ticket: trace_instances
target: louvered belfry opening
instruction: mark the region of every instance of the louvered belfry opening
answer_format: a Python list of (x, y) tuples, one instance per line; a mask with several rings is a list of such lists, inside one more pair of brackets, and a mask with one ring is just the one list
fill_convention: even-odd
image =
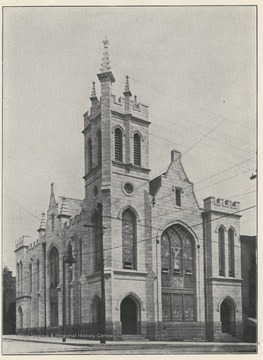
[(122, 140), (122, 132), (120, 128), (117, 128), (115, 131), (115, 160), (118, 161), (122, 162), (123, 160)]
[(134, 164), (140, 166), (141, 166), (141, 139), (139, 134), (137, 132), (134, 136)]

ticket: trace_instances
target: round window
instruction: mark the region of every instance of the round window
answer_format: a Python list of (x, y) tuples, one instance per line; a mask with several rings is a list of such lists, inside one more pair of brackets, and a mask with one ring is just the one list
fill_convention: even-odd
[(124, 192), (128, 195), (132, 195), (134, 191), (134, 188), (132, 184), (127, 182), (127, 183), (124, 184)]
[(96, 198), (98, 194), (98, 187), (96, 184), (93, 189), (93, 194), (94, 198)]

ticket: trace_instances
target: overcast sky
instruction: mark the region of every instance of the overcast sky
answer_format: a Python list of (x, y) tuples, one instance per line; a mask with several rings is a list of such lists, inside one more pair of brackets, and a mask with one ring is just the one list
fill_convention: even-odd
[[(3, 26), (3, 56), (4, 124), (3, 128), (4, 146), (4, 221), (3, 262), (13, 270), (15, 262), (14, 249), (15, 240), (22, 235), (30, 235), (33, 242), (36, 238), (42, 212), (47, 210), (50, 192), (50, 184), (54, 181), (56, 194), (82, 199), (84, 195), (84, 179), (83, 114), (89, 109), (92, 81), (96, 81), (98, 96), (101, 92), (96, 74), (100, 71), (103, 48), (102, 40), (107, 36), (110, 42), (109, 51), (112, 71), (116, 79), (112, 92), (120, 96), (124, 90), (125, 76), (129, 75), (132, 95), (137, 95), (139, 101), (149, 105), (150, 135), (150, 178), (154, 177), (165, 171), (170, 162), (170, 153), (173, 148), (182, 152), (182, 162), (189, 179), (195, 184), (194, 188), (199, 205), (203, 207), (203, 199), (209, 195), (241, 201), (241, 210), (254, 206), (256, 202), (256, 182), (249, 179), (256, 168), (256, 87), (255, 6), (204, 7), (135, 8), (49, 7), (5, 8)], [(241, 234), (256, 235), (256, 221), (255, 208), (242, 212)]]

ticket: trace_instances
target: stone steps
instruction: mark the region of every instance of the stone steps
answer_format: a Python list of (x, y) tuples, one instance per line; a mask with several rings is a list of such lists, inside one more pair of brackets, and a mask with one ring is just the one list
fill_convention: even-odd
[(148, 339), (145, 339), (145, 337), (141, 335), (137, 334), (133, 335), (123, 335), (121, 336), (121, 340), (130, 341), (148, 341)]
[(222, 333), (220, 339), (221, 342), (232, 343), (236, 343), (240, 342), (240, 340), (233, 336), (229, 333)]

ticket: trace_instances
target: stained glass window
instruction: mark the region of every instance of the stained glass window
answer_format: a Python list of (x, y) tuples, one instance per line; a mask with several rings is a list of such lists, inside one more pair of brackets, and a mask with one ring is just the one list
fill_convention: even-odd
[(165, 273), (170, 273), (170, 241), (168, 235), (164, 233), (161, 240), (161, 256), (162, 272)]
[(173, 321), (182, 321), (183, 319), (183, 295), (181, 294), (176, 294), (174, 295), (173, 296)]
[(132, 269), (136, 269), (136, 219), (134, 213), (129, 209), (128, 209), (123, 212), (122, 217), (122, 252), (123, 268)]
[(162, 305), (163, 321), (171, 321), (171, 294), (164, 294), (166, 293), (162, 294)]
[(176, 232), (174, 232), (171, 239), (171, 247), (173, 259), (172, 258), (173, 263), (174, 273), (178, 275), (181, 274), (182, 270), (182, 244), (181, 240), (179, 236)]
[(187, 321), (194, 321), (194, 299), (193, 295), (187, 294), (185, 294), (184, 297), (184, 320)]
[(194, 241), (192, 236), (182, 225), (174, 225), (165, 230), (162, 235), (161, 240), (161, 261), (162, 283), (163, 293), (162, 297), (163, 321), (172, 321), (176, 322), (185, 321), (195, 321), (195, 303), (194, 299), (195, 295), (195, 273), (194, 260), (195, 256), (194, 249)]

